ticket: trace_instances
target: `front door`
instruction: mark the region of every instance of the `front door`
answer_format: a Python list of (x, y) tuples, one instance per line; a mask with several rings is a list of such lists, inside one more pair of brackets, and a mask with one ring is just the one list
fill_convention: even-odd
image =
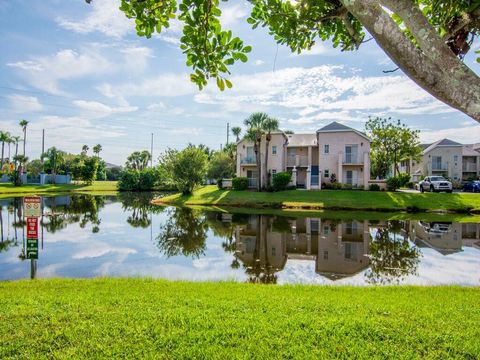
[(257, 185), (257, 171), (255, 170), (247, 170), (248, 186), (251, 188), (255, 188)]
[(353, 183), (353, 171), (351, 170), (347, 170), (346, 173), (346, 183), (352, 185)]

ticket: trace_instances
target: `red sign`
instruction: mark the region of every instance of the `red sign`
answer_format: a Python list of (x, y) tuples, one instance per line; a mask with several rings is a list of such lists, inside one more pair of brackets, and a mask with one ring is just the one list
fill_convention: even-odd
[(38, 218), (36, 217), (28, 217), (27, 220), (27, 239), (38, 239)]

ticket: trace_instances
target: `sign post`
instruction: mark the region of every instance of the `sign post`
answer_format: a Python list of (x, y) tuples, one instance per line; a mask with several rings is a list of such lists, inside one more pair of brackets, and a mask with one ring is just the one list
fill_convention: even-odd
[(26, 217), (27, 236), (26, 247), (26, 258), (29, 259), (34, 260), (38, 259), (38, 219), (41, 215), (41, 198), (37, 196), (29, 196), (24, 198), (24, 213)]

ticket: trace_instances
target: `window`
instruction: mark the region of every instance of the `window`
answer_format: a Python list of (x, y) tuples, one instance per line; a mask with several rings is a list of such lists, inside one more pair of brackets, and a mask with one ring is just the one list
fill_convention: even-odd
[(329, 146), (330, 145), (326, 144), (324, 146), (324, 154), (329, 154)]
[(323, 258), (324, 260), (328, 260), (328, 251), (324, 251)]
[(329, 169), (325, 169), (324, 172), (324, 176), (325, 178), (329, 178)]
[(458, 155), (454, 155), (454, 161), (457, 162), (458, 160)]
[(271, 172), (272, 176), (276, 174), (277, 172), (277, 170), (276, 169), (272, 169)]
[(277, 153), (277, 146), (272, 146), (272, 155), (276, 155)]
[(271, 252), (271, 256), (276, 256), (276, 248), (274, 247), (272, 247)]
[(327, 236), (329, 233), (329, 228), (328, 226), (324, 226), (323, 231), (324, 236)]

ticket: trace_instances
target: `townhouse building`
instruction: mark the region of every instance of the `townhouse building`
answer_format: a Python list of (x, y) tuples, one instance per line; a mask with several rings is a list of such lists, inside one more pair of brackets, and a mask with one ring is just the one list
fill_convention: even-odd
[(422, 176), (445, 175), (457, 182), (464, 181), (471, 178), (476, 178), (480, 176), (480, 144), (463, 144), (447, 139), (443, 139), (430, 144), (422, 144), (423, 150), (420, 161), (413, 160), (402, 162), (400, 167), (400, 171), (409, 172), (412, 176), (412, 181), (419, 181)]
[(282, 132), (273, 133), (267, 150), (265, 138), (262, 139), (259, 150), (260, 154), (261, 174), (258, 173), (254, 148), (254, 144), (250, 141), (244, 139), (237, 142), (237, 165), (236, 172), (237, 176), (247, 177), (250, 188), (255, 188), (259, 182), (262, 187), (267, 185), (270, 177), (265, 175), (265, 154), (268, 150), (267, 174), (273, 175), (279, 172), (291, 172), (291, 185), (301, 188), (310, 189), (321, 189), (323, 184), (334, 182), (350, 185), (354, 188), (368, 188), (368, 181), (370, 177), (370, 141), (366, 134), (352, 128), (336, 122), (332, 122), (313, 133), (307, 134), (286, 134)]

